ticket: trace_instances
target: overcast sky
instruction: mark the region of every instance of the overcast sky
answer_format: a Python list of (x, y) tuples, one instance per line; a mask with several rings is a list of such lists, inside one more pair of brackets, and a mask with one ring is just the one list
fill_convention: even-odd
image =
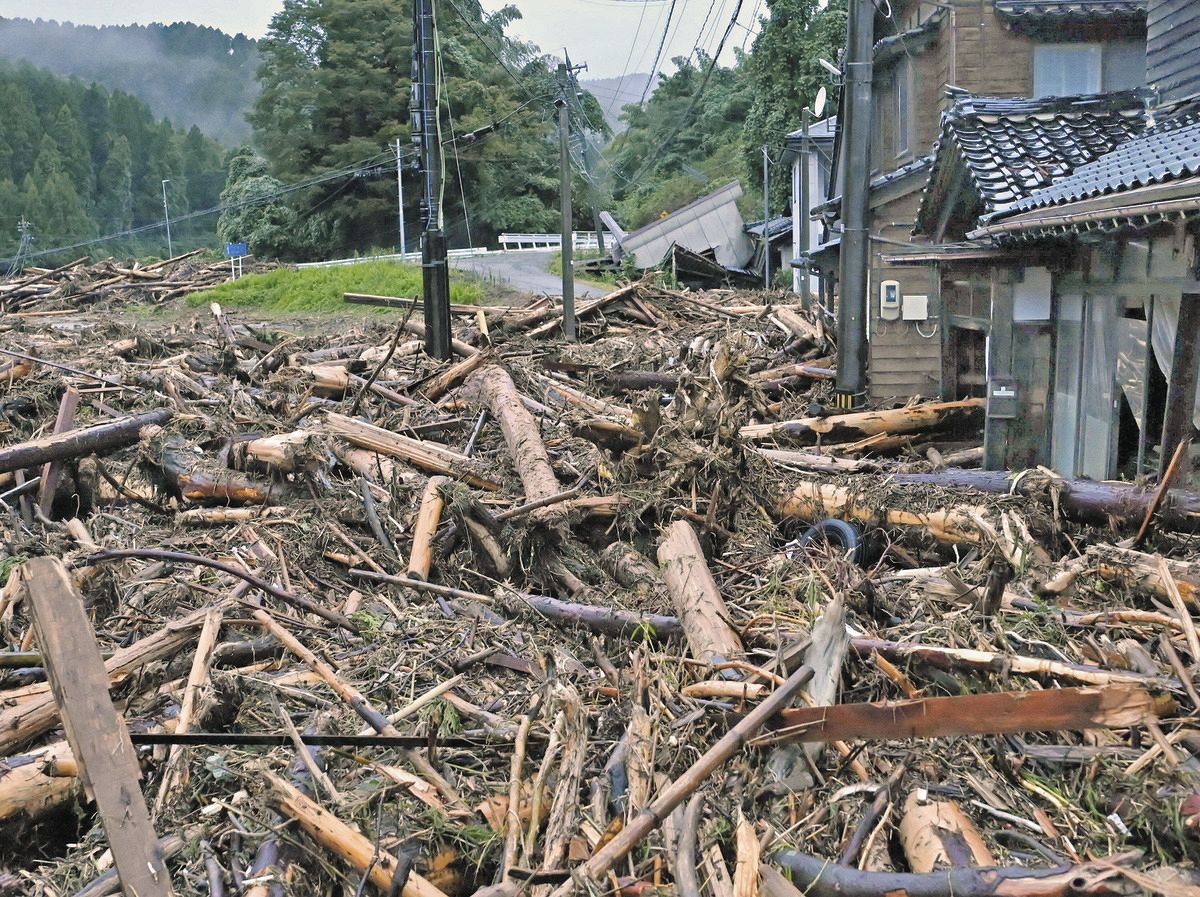
[[(671, 0), (513, 0), (525, 16), (509, 30), (515, 36), (538, 44), (544, 52), (560, 55), (565, 45), (574, 60), (588, 63), (585, 79), (619, 76), (628, 68), (628, 72), (649, 71), (662, 34)], [(266, 32), (272, 15), (283, 6), (279, 0), (137, 0), (21, 0), (0, 0), (0, 17), (38, 17), (91, 25), (186, 21), (214, 26), (228, 32), (260, 37)], [(714, 50), (739, 0), (675, 0), (675, 14), (660, 69), (667, 67), (672, 56), (687, 54), (699, 40), (701, 46)], [(722, 62), (732, 59), (731, 47), (749, 45), (750, 28), (756, 28), (757, 13), (766, 7), (762, 0), (743, 0), (738, 26), (732, 30)], [(493, 10), (505, 5), (505, 0), (481, 0), (485, 9)], [(438, 0), (440, 9), (448, 5), (445, 0)]]

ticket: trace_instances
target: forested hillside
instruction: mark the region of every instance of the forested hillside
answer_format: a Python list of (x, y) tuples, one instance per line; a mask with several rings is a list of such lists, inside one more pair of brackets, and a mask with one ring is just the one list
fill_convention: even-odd
[[(17, 221), (23, 217), (32, 225), (35, 252), (160, 221), (163, 216), (162, 181), (166, 178), (169, 207), (173, 217), (216, 205), (224, 178), (225, 151), (195, 127), (185, 132), (154, 116), (145, 103), (123, 92), (61, 78), (25, 65), (0, 64), (0, 219), (0, 255), (11, 256), (18, 244)], [(164, 254), (165, 236), (153, 230), (137, 241), (132, 236), (102, 247), (103, 251), (138, 250)], [(174, 230), (181, 243), (198, 239), (205, 230), (212, 243), (212, 217), (193, 224), (180, 221)]]
[(21, 60), (62, 75), (77, 76), (86, 82), (96, 81), (112, 89), (122, 90), (145, 101), (158, 118), (168, 117), (176, 127), (198, 126), (204, 133), (233, 147), (250, 137), (250, 126), (244, 119), (259, 91), (255, 73), (259, 62), (255, 43), (243, 35), (231, 36), (215, 28), (186, 23), (95, 27), (50, 21), (0, 18), (0, 59)]

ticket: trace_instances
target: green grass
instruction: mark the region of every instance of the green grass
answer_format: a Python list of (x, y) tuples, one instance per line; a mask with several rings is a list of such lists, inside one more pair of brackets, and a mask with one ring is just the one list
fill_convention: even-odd
[[(618, 281), (617, 273), (602, 273), (588, 272), (583, 277), (577, 272), (576, 281), (600, 285), (615, 286)], [(573, 262), (577, 265), (582, 262), (601, 258), (602, 254), (597, 250), (579, 250), (573, 253)], [(548, 273), (562, 275), (562, 254), (560, 250), (553, 254), (547, 266)]]
[[(343, 294), (349, 292), (398, 297), (419, 297), (422, 291), (421, 266), (389, 261), (376, 261), (335, 267), (301, 269), (281, 268), (265, 274), (250, 274), (210, 290), (190, 295), (187, 300), (189, 305), (200, 306), (214, 301), (231, 308), (252, 308), (278, 312), (337, 312), (349, 310), (365, 310), (365, 306), (347, 306), (343, 300)], [(482, 288), (479, 283), (456, 273), (451, 274), (451, 301), (457, 303), (478, 303), (482, 297)]]

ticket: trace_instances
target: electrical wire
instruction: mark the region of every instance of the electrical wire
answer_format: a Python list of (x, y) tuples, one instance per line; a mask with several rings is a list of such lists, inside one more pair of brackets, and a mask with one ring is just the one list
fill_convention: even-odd
[(667, 13), (666, 23), (652, 64), (650, 68), (650, 77), (644, 87), (638, 105), (644, 105), (647, 94), (658, 70), (658, 66), (665, 46), (666, 45), (676, 6), (676, 0), (671, 0)]

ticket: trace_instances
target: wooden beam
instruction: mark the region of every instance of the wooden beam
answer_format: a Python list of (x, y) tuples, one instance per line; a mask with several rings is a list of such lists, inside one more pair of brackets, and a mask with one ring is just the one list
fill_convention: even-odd
[(1154, 719), (1153, 699), (1142, 686), (1121, 683), (1100, 687), (1067, 688), (918, 699), (894, 702), (861, 703), (787, 710), (779, 714), (777, 731), (763, 735), (758, 741), (777, 742), (833, 741), (859, 739), (893, 740), (989, 734), (1009, 734), (1033, 731), (1073, 731), (1100, 728), (1127, 728)]
[[(60, 461), (49, 461), (43, 466), (38, 496), (38, 504), (43, 514), (49, 516), (56, 489), (61, 476), (62, 466)], [(80, 398), (80, 393), (72, 386), (67, 386), (62, 396), (54, 429), (54, 434), (60, 434), (74, 429), (75, 414)]]
[(174, 892), (140, 786), (137, 758), (123, 719), (117, 714), (109, 695), (109, 679), (82, 601), (64, 565), (58, 558), (42, 557), (28, 561), (21, 574), (37, 640), (44, 656), (47, 677), (61, 712), (65, 731), (87, 793), (94, 799), (125, 894), (131, 897), (166, 897)]
[[(1173, 353), (1170, 379), (1166, 401), (1161, 443), (1159, 477), (1165, 477), (1166, 469), (1178, 445), (1192, 434), (1198, 366), (1200, 362), (1200, 341), (1197, 336), (1200, 325), (1200, 293), (1184, 293), (1182, 297)], [(1190, 475), (1190, 469), (1185, 472)]]

